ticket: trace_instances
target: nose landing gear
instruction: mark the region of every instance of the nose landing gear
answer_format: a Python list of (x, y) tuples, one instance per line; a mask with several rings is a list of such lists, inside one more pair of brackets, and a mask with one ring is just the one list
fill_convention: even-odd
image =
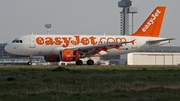
[(32, 61), (29, 61), (28, 64), (29, 65), (31, 66), (32, 65)]
[(31, 66), (32, 64), (32, 56), (29, 56), (29, 60), (27, 64)]

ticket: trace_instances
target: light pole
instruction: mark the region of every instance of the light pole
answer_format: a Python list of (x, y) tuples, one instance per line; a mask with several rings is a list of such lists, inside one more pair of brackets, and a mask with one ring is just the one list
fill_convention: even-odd
[(50, 32), (49, 28), (50, 29), (52, 24), (45, 24), (45, 28), (47, 28), (47, 35), (49, 35), (49, 30)]

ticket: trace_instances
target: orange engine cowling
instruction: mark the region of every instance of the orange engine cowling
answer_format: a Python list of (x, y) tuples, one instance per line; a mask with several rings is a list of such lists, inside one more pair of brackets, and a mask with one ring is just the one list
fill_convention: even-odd
[(79, 51), (77, 50), (63, 50), (61, 51), (60, 52), (60, 61), (67, 61), (67, 62), (71, 61), (75, 61), (79, 60), (80, 56)]
[(60, 60), (59, 61), (59, 56), (44, 56), (45, 61), (48, 62), (59, 62)]

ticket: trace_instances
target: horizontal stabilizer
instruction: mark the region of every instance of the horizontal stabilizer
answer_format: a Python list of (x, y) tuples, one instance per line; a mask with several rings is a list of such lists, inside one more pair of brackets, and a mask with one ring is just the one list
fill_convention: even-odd
[(167, 39), (154, 40), (145, 41), (147, 42), (145, 43), (153, 44), (164, 41), (168, 41), (176, 39), (174, 38), (165, 38)]

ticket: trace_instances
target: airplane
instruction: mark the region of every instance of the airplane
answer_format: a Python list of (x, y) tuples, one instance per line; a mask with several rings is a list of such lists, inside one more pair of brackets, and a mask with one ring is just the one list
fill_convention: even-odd
[(13, 54), (28, 56), (30, 57), (29, 60), (28, 65), (32, 65), (32, 56), (44, 56), (45, 61), (48, 62), (58, 62), (63, 61), (68, 62), (75, 61), (77, 66), (78, 65), (83, 65), (82, 58), (89, 58), (88, 62), (87, 60), (87, 65), (94, 65), (94, 61), (90, 58), (94, 56), (99, 56), (106, 55), (108, 56), (124, 54), (137, 51), (159, 46), (165, 44), (170, 43), (170, 40), (174, 40), (174, 38), (161, 38), (159, 37), (160, 31), (164, 16), (166, 8), (166, 6), (157, 6), (154, 10), (141, 26), (136, 32), (128, 36), (126, 35), (121, 36), (119, 35), (32, 35), (26, 35), (15, 38), (12, 42), (7, 44), (4, 48), (6, 52)]

